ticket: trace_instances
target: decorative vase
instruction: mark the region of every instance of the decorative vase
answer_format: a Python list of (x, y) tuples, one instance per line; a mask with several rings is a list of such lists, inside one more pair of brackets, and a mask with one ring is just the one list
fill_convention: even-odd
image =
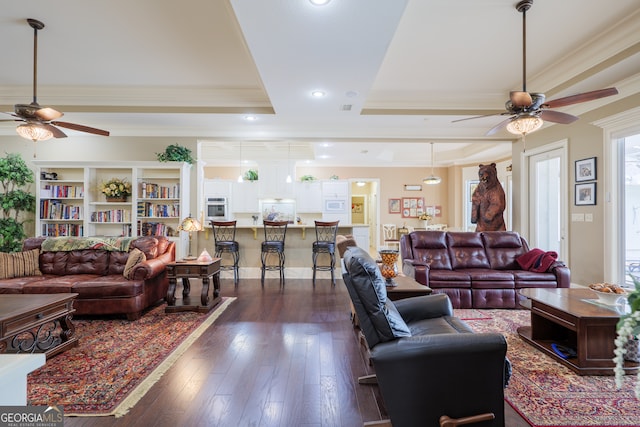
[(111, 197), (107, 196), (106, 199), (107, 202), (126, 202), (127, 200), (127, 196), (113, 196)]
[(394, 279), (398, 273), (397, 262), (399, 254), (398, 250), (392, 249), (384, 249), (379, 251), (382, 260), (382, 264), (380, 268), (382, 276), (386, 278), (386, 286), (398, 286)]
[(429, 220), (423, 220), (424, 227), (425, 229), (427, 228), (429, 224)]

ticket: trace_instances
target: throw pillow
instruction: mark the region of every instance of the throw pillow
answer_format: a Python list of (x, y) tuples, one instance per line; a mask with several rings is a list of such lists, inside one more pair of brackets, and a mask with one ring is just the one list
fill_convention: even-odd
[(128, 279), (131, 279), (134, 267), (140, 263), (146, 261), (146, 255), (140, 250), (136, 248), (130, 251), (123, 273), (123, 276)]
[(42, 274), (39, 268), (39, 249), (31, 249), (33, 250), (11, 253), (0, 253), (0, 279), (8, 279), (18, 277), (37, 276), (41, 276)]

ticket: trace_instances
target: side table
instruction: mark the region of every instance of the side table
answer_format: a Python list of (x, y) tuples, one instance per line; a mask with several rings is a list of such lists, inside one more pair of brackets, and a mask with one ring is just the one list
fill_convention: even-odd
[[(212, 309), (221, 301), (220, 290), (220, 258), (213, 258), (212, 261), (200, 261), (190, 260), (178, 261), (167, 264), (167, 273), (169, 281), (169, 285), (166, 298), (167, 302), (166, 313), (171, 313), (189, 311), (195, 311), (203, 313), (209, 312)], [(197, 279), (201, 279), (202, 285), (199, 299), (195, 297), (190, 297), (191, 288), (189, 278)], [(181, 298), (175, 296), (178, 278), (182, 279), (183, 290)], [(213, 285), (212, 296), (209, 291), (211, 277), (213, 277)]]

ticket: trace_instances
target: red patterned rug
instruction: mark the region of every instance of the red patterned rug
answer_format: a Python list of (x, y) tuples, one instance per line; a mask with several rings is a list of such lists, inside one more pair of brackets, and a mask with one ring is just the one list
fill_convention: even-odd
[(640, 426), (640, 401), (635, 398), (633, 390), (636, 375), (627, 375), (622, 390), (617, 390), (612, 376), (579, 376), (523, 341), (516, 333), (517, 327), (530, 324), (529, 312), (525, 310), (479, 310), (488, 318), (465, 320), (477, 332), (499, 331), (505, 334), (508, 344), (508, 356), (513, 366), (513, 374), (509, 385), (505, 390), (505, 400), (533, 426), (539, 427), (620, 426)]
[(123, 416), (147, 392), (199, 336), (210, 326), (235, 298), (223, 298), (222, 302), (208, 314), (191, 312), (164, 314), (165, 304), (154, 308), (137, 321), (130, 321), (122, 319), (106, 320), (74, 320), (79, 345), (48, 360), (45, 366), (28, 375), (28, 405), (63, 405), (65, 416)]

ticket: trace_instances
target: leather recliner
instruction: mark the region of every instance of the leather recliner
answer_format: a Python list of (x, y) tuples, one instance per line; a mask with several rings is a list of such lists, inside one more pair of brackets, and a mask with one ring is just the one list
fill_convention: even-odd
[(505, 337), (498, 333), (474, 333), (465, 322), (453, 316), (452, 304), (446, 293), (404, 299), (393, 302), (387, 299), (385, 282), (375, 262), (367, 252), (357, 247), (349, 247), (344, 256), (343, 278), (355, 308), (359, 323), (370, 351), (370, 356), (387, 412), (393, 427), (438, 426), (442, 416), (458, 419), (485, 419), (476, 426), (504, 426), (504, 389), (510, 376), (510, 365), (506, 357), (507, 345)]

